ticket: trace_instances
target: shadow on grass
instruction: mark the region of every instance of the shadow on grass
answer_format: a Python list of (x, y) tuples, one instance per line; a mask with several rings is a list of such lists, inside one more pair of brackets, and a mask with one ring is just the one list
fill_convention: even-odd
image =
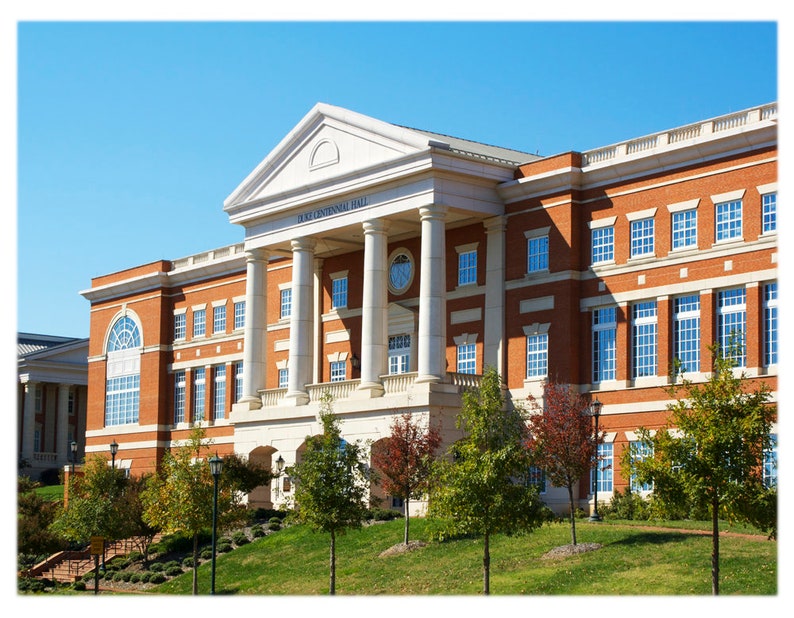
[(623, 546), (631, 546), (643, 544), (650, 544), (659, 545), (671, 542), (680, 542), (686, 540), (686, 535), (680, 533), (668, 532), (640, 532), (623, 539), (608, 543), (608, 545)]

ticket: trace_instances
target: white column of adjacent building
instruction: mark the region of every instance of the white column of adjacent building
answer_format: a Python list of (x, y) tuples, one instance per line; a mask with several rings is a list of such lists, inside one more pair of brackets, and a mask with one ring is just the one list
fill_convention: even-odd
[(68, 427), (69, 421), (68, 408), (68, 404), (70, 385), (66, 384), (58, 384), (56, 434), (55, 450), (57, 459), (57, 464), (60, 466), (68, 464), (71, 452), (68, 437)]
[(24, 384), (25, 393), (24, 398), (23, 420), (21, 453), (21, 458), (26, 460), (28, 466), (33, 465), (35, 433), (35, 394), (38, 383), (29, 381)]
[(421, 224), (421, 240), (420, 287), (418, 337), (418, 374), (416, 382), (434, 382), (442, 380), (446, 374), (446, 278), (445, 255), (446, 251), (445, 230), (447, 206), (434, 205), (419, 208)]
[(363, 222), (364, 238), (364, 262), (363, 285), (361, 350), (361, 377), (358, 391), (363, 395), (371, 397), (381, 396), (384, 391), (380, 376), (387, 373), (388, 335), (388, 312), (387, 233), (388, 223), (383, 220), (372, 220)]
[(504, 376), (504, 361), (505, 309), (504, 305), (505, 257), (505, 244), (504, 240), (505, 226), (505, 220), (503, 216), (497, 216), (484, 221), (487, 241), (486, 252), (486, 281), (484, 327), (484, 350), (483, 367), (494, 367), (500, 375)]
[(269, 255), (267, 250), (259, 248), (247, 251), (246, 295), (243, 364), (243, 394), (238, 405), (242, 404), (248, 409), (261, 409), (261, 398), (257, 392), (265, 388), (265, 362), (267, 331), (266, 303), (267, 299), (267, 267)]
[(290, 336), (288, 389), (284, 399), (295, 405), (305, 405), (310, 401), (306, 386), (312, 381), (312, 351), (314, 334), (313, 325), (314, 251), (315, 239), (305, 238), (291, 240), (293, 258), (292, 269), (292, 308), (290, 322)]

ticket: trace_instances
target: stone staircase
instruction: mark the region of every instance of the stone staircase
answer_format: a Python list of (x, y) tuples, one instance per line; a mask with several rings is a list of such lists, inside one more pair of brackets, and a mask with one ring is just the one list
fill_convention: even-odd
[[(89, 548), (81, 550), (57, 552), (32, 568), (26, 574), (31, 577), (46, 578), (60, 582), (71, 583), (75, 582), (94, 569), (94, 556), (90, 555)], [(137, 549), (134, 539), (125, 539), (113, 543), (107, 544), (105, 550), (105, 561), (107, 562), (117, 556), (125, 556)], [(159, 533), (153, 542), (159, 540)]]

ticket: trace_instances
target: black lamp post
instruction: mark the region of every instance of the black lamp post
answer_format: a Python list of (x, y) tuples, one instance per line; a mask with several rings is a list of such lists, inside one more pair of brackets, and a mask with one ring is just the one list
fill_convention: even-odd
[(280, 453), (276, 461), (277, 474), (276, 481), (276, 498), (279, 499), (281, 491), (281, 474), (283, 470), (285, 465), (285, 461)]
[(73, 440), (70, 445), (71, 455), (71, 473), (73, 476), (75, 468), (76, 456), (78, 446), (77, 442)]
[(110, 445), (110, 451), (112, 459), (112, 469), (116, 470), (115, 469), (115, 458), (118, 451), (119, 446), (114, 439), (114, 440)]
[(594, 488), (594, 509), (588, 521), (596, 522), (602, 520), (598, 512), (598, 494), (599, 472), (599, 456), (598, 452), (599, 440), (598, 441), (599, 431), (598, 429), (601, 410), (603, 404), (596, 398), (591, 405), (591, 413), (595, 421), (596, 454), (595, 461)]
[(217, 536), (217, 521), (218, 499), (218, 484), (220, 476), (222, 472), (223, 465), (223, 461), (216, 453), (209, 461), (210, 470), (213, 477), (214, 484), (213, 505), (212, 543), (211, 583), (211, 594), (215, 595), (216, 550)]

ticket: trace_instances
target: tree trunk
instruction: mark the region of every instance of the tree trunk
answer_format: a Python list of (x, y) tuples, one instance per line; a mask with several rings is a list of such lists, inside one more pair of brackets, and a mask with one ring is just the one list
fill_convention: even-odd
[(577, 545), (575, 522), (575, 508), (573, 490), (573, 486), (568, 484), (568, 488), (570, 507), (570, 512), (571, 534), (571, 541), (572, 545)]
[(198, 595), (198, 546), (199, 548), (198, 539), (198, 534), (194, 532), (193, 539), (193, 566), (192, 589), (192, 595)]
[(330, 557), (330, 578), (329, 591), (330, 595), (335, 595), (335, 532), (333, 529), (331, 532)]
[(489, 595), (490, 560), (489, 539), (489, 532), (486, 531), (484, 538), (483, 570), (483, 595)]
[(404, 527), (404, 544), (407, 545), (409, 541), (409, 500), (407, 497), (404, 502), (404, 520), (405, 518)]
[(712, 498), (712, 503), (711, 507), (712, 513), (712, 591), (713, 595), (719, 595), (719, 526), (718, 522), (719, 506), (719, 496), (715, 493)]

